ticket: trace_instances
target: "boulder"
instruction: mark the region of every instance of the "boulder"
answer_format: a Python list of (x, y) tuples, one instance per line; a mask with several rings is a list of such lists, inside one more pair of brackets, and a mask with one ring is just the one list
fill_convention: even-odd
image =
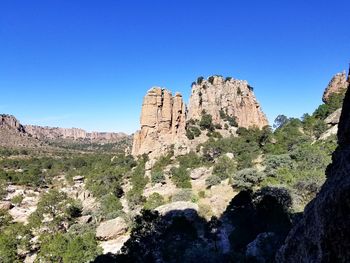
[(273, 261), (273, 258), (276, 250), (279, 246), (279, 241), (275, 233), (269, 232), (265, 232), (267, 233), (261, 233), (256, 237), (254, 241), (253, 241), (247, 245), (246, 255), (249, 259), (253, 259), (253, 262), (260, 263), (265, 263)]
[(167, 216), (171, 217), (178, 216), (184, 216), (188, 219), (191, 220), (195, 219), (198, 215), (198, 212), (199, 208), (197, 204), (191, 202), (185, 201), (178, 201), (176, 202), (175, 202), (163, 205), (155, 209), (157, 211), (163, 216)]
[(325, 123), (331, 125), (335, 125), (339, 123), (340, 116), (341, 114), (342, 108), (340, 108), (335, 111), (335, 112), (330, 115), (325, 119)]
[(90, 223), (92, 220), (92, 216), (90, 215), (84, 215), (86, 216), (82, 216), (78, 218), (77, 217), (77, 222), (78, 224), (82, 224), (82, 225)]
[(6, 210), (6, 211), (10, 210), (13, 206), (10, 201), (0, 201), (0, 210)]
[(100, 240), (109, 240), (114, 239), (124, 234), (125, 234), (128, 229), (128, 227), (124, 219), (120, 217), (111, 220), (108, 220), (103, 222), (97, 227), (96, 232), (96, 237)]
[(201, 167), (199, 168), (193, 169), (190, 174), (190, 176), (192, 180), (196, 180), (201, 178), (207, 175), (208, 177), (211, 173), (211, 170), (205, 167)]

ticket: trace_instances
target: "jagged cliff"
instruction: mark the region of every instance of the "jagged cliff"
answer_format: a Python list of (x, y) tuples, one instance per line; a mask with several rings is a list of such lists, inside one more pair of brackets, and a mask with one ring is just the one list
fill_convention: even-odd
[(145, 153), (147, 154), (157, 149), (161, 151), (164, 150), (176, 140), (185, 135), (186, 117), (186, 108), (181, 94), (177, 93), (173, 97), (170, 91), (159, 87), (154, 87), (148, 91), (144, 99), (142, 107), (140, 123), (141, 123), (141, 130), (135, 133), (132, 152), (133, 155), (140, 155)]
[[(327, 179), (317, 197), (306, 207), (302, 218), (293, 228), (290, 232), (284, 244), (281, 248), (276, 257), (277, 262), (350, 262), (350, 159), (350, 92), (347, 91), (344, 101), (338, 129), (338, 147), (333, 154), (332, 163), (326, 170)], [(350, 83), (348, 78), (347, 87)]]
[(77, 128), (66, 128), (50, 127), (46, 127), (31, 125), (25, 125), (24, 128), (27, 133), (38, 139), (43, 140), (69, 139), (74, 140), (89, 140), (95, 142), (112, 142), (120, 140), (122, 138), (127, 136), (126, 134), (122, 133), (97, 132), (86, 132), (85, 130)]
[(235, 117), (238, 126), (247, 128), (253, 126), (261, 128), (269, 124), (268, 123), (267, 119), (255, 97), (252, 87), (248, 85), (247, 81), (238, 80), (230, 78), (225, 79), (220, 76), (211, 76), (208, 80), (200, 79), (195, 83), (193, 83), (189, 106), (188, 119), (200, 119), (203, 112), (211, 115), (215, 124), (224, 124), (224, 121), (222, 117), (223, 113), (226, 116)]
[(323, 97), (322, 99), (324, 103), (327, 103), (329, 100), (330, 95), (334, 93), (339, 93), (343, 91), (347, 88), (347, 80), (346, 73), (345, 71), (341, 73), (338, 73), (335, 75), (333, 77), (326, 88), (324, 92)]
[(24, 126), (20, 124), (20, 123), (14, 116), (6, 114), (1, 114), (0, 117), (0, 128), (4, 129), (11, 130), (22, 133), (26, 132), (25, 131)]
[(240, 127), (247, 127), (256, 126), (261, 128), (269, 124), (267, 119), (260, 107), (251, 88), (246, 81), (242, 81), (229, 78), (225, 80), (219, 76), (212, 76), (207, 80), (200, 78), (192, 86), (190, 102), (187, 108), (183, 101), (181, 94), (177, 93), (173, 97), (170, 91), (162, 88), (156, 87), (149, 90), (144, 98), (140, 118), (141, 129), (135, 133), (134, 138), (132, 154), (135, 156), (152, 153), (151, 157), (155, 157), (165, 153), (169, 149), (171, 145), (175, 145), (176, 152), (187, 152), (183, 149), (195, 148), (196, 144), (188, 140), (186, 136), (186, 123), (190, 121), (200, 120), (203, 114), (211, 114), (214, 124), (221, 124), (222, 126), (226, 123), (223, 116), (234, 118)]

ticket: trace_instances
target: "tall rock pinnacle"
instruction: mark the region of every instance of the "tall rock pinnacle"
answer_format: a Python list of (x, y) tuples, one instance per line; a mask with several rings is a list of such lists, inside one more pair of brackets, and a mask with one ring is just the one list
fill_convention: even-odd
[(132, 152), (133, 155), (140, 155), (145, 153), (147, 154), (156, 151), (161, 151), (173, 144), (178, 136), (182, 136), (185, 134), (186, 118), (186, 109), (181, 94), (177, 93), (173, 97), (170, 91), (159, 87), (154, 87), (148, 91), (144, 99), (142, 107), (140, 123), (141, 123), (141, 130), (135, 133)]

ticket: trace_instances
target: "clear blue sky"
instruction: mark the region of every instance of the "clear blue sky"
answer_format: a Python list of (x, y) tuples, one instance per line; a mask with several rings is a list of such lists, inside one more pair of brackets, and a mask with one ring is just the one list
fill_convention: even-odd
[(333, 74), (346, 69), (350, 58), (350, 1), (295, 0), (289, 1), (179, 0), (147, 0), (142, 1), (124, 0), (54, 0), (50, 1), (24, 0), (0, 0), (0, 112), (14, 114), (23, 123), (67, 127), (80, 127), (89, 130), (134, 132), (139, 126), (139, 118), (143, 96), (150, 87), (156, 85), (164, 86), (173, 91), (180, 91), (188, 102), (190, 84), (199, 76), (218, 74), (246, 80), (255, 88), (255, 93), (270, 121), (281, 113), (299, 118), (304, 112), (312, 112), (321, 102), (322, 92)]

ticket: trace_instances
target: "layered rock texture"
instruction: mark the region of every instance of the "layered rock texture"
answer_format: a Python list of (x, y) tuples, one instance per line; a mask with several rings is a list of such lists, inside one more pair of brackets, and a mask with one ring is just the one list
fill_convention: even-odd
[(26, 132), (32, 135), (32, 136), (41, 140), (47, 139), (50, 140), (60, 139), (83, 140), (87, 140), (95, 142), (112, 142), (120, 140), (122, 138), (127, 136), (126, 134), (122, 133), (97, 132), (86, 132), (85, 130), (77, 128), (66, 128), (50, 127), (46, 127), (30, 125), (24, 126)]
[[(332, 163), (326, 170), (327, 179), (318, 195), (305, 209), (302, 219), (294, 226), (276, 257), (278, 262), (350, 262), (350, 160), (350, 93), (347, 91), (344, 101), (338, 129), (338, 147), (333, 154)], [(348, 79), (347, 86), (350, 83)]]
[(140, 123), (141, 123), (141, 130), (135, 133), (132, 152), (133, 155), (140, 155), (145, 153), (147, 154), (152, 152), (156, 149), (161, 149), (165, 150), (168, 146), (174, 143), (180, 137), (184, 136), (186, 125), (186, 108), (181, 94), (177, 93), (173, 97), (170, 91), (159, 87), (154, 87), (148, 91), (144, 99), (142, 107)]
[(233, 117), (235, 117), (238, 126), (247, 128), (254, 126), (261, 128), (268, 125), (268, 121), (255, 97), (252, 86), (251, 88), (246, 81), (238, 80), (230, 78), (226, 79), (220, 76), (213, 76), (206, 80), (204, 79), (193, 84), (192, 89), (189, 106), (188, 119), (199, 120), (204, 112), (211, 115), (215, 124), (224, 124), (223, 115)]
[(141, 129), (135, 133), (132, 152), (134, 156), (145, 154), (151, 154), (151, 156), (158, 156), (168, 151), (171, 145), (175, 145), (175, 151), (180, 152), (187, 147), (196, 147), (195, 143), (189, 141), (186, 136), (186, 122), (200, 120), (204, 113), (212, 116), (213, 124), (221, 124), (223, 127), (227, 122), (228, 117), (235, 120), (240, 127), (250, 127), (255, 126), (261, 128), (269, 124), (255, 97), (253, 90), (246, 81), (237, 80), (230, 78), (225, 79), (219, 76), (212, 76), (207, 80), (200, 78), (192, 86), (192, 90), (188, 110), (184, 103), (181, 94), (177, 93), (173, 97), (170, 91), (159, 87), (155, 87), (149, 90), (144, 98), (141, 114)]
[(339, 93), (344, 91), (347, 87), (347, 80), (346, 73), (344, 70), (344, 72), (336, 74), (331, 80), (325, 90), (322, 99), (324, 103), (327, 103), (329, 100), (330, 95), (334, 93)]

